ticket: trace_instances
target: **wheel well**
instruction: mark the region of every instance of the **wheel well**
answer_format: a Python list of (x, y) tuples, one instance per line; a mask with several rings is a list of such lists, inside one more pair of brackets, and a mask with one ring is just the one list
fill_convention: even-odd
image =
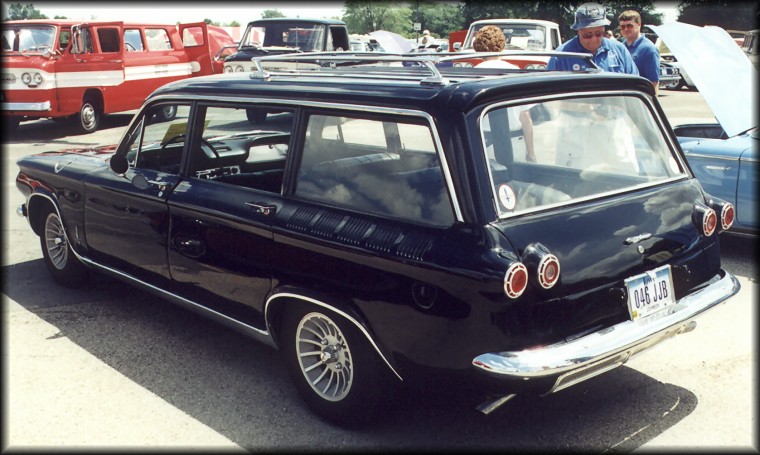
[(53, 203), (45, 197), (31, 197), (28, 203), (28, 215), (31, 227), (36, 235), (41, 236), (44, 223), (44, 217), (49, 211), (54, 210)]
[(391, 356), (387, 356), (379, 346), (368, 325), (363, 317), (349, 305), (338, 305), (328, 304), (321, 300), (296, 294), (285, 293), (272, 295), (267, 303), (265, 313), (266, 323), (274, 343), (280, 350), (283, 317), (288, 305), (309, 305), (330, 311), (359, 329), (392, 372), (400, 379), (402, 378), (397, 371), (397, 367)]
[(95, 89), (88, 89), (85, 93), (82, 99), (83, 103), (89, 100), (93, 105), (97, 111), (102, 113), (104, 110), (104, 102), (102, 94), (99, 90)]

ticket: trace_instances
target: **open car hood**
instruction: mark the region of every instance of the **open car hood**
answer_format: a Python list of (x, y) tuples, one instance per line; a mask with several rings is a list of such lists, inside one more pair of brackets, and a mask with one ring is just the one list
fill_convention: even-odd
[(693, 25), (677, 22), (651, 27), (663, 41), (688, 73), (728, 136), (732, 137), (758, 126), (754, 103), (757, 98), (757, 70), (731, 36), (722, 28), (715, 26), (698, 27)]

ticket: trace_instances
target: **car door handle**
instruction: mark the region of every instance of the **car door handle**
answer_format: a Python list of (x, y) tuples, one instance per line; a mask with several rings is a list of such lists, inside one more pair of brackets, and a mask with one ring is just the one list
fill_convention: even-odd
[(165, 181), (162, 181), (148, 180), (148, 183), (155, 186), (160, 190), (158, 191), (165, 191), (170, 187), (170, 183)]
[(705, 169), (710, 170), (727, 171), (731, 169), (731, 167), (729, 166), (721, 166), (711, 165), (707, 165), (706, 164)]
[(204, 255), (206, 250), (205, 244), (201, 240), (195, 239), (190, 238), (190, 239), (181, 239), (174, 240), (178, 250), (185, 255), (192, 258), (198, 258)]
[(276, 206), (269, 204), (269, 205), (261, 203), (247, 202), (244, 204), (254, 209), (256, 213), (260, 213), (266, 216), (271, 215), (269, 214), (274, 214), (276, 210)]

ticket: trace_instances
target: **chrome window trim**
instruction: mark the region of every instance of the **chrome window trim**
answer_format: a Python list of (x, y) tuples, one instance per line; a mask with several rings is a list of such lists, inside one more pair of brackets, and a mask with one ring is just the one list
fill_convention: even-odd
[[(481, 143), (481, 148), (488, 171), (491, 201), (494, 205), (497, 215), (497, 221), (531, 213), (538, 212), (582, 202), (604, 198), (613, 195), (636, 191), (645, 188), (653, 187), (682, 180), (689, 177), (694, 178), (681, 153), (677, 153), (678, 145), (664, 129), (665, 124), (654, 105), (652, 98), (641, 92), (633, 91), (606, 91), (577, 92), (516, 99), (494, 103), (486, 107), (479, 115), (477, 119)], [(504, 214), (498, 208), (498, 196), (494, 190), (494, 183), (487, 155), (485, 137), (482, 126), (484, 116), (492, 110), (499, 108), (531, 103), (538, 103), (546, 101), (556, 101), (581, 97), (585, 98), (595, 96), (633, 96), (642, 100), (650, 109), (656, 120), (656, 124), (670, 147), (671, 155), (676, 159), (680, 166), (682, 174), (653, 182), (644, 183), (622, 189), (604, 192), (593, 195), (561, 202)]]
[(279, 105), (292, 108), (294, 111), (300, 107), (313, 108), (323, 108), (329, 110), (349, 110), (370, 113), (422, 118), (427, 122), (429, 128), (432, 133), (437, 155), (440, 161), (456, 222), (463, 222), (462, 210), (453, 183), (450, 169), (434, 119), (431, 115), (423, 111), (375, 106), (323, 102), (303, 100), (293, 101), (286, 101), (255, 97), (220, 97), (199, 95), (189, 100), (187, 96), (173, 95), (163, 95), (152, 98), (141, 107), (119, 142), (119, 145), (133, 128), (133, 124), (139, 119), (147, 106), (158, 102), (182, 100), (188, 102), (212, 102), (238, 104), (249, 103), (260, 104)]

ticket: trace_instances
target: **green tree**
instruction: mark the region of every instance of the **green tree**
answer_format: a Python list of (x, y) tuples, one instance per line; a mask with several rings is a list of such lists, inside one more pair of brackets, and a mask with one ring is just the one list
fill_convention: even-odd
[(285, 14), (276, 9), (267, 9), (262, 12), (261, 17), (262, 19), (277, 18), (282, 18), (286, 17)]
[(349, 33), (366, 34), (373, 31), (380, 30), (390, 31), (405, 36), (413, 36), (412, 10), (405, 3), (389, 1), (346, 0), (344, 4), (344, 13), (342, 20), (346, 22)]
[(412, 10), (412, 22), (420, 23), (422, 30), (428, 29), (434, 37), (447, 38), (450, 32), (467, 28), (468, 24), (465, 24), (461, 14), (462, 6), (460, 2), (445, 1), (441, 2), (429, 0), (421, 0), (413, 3), (410, 6)]
[(27, 4), (23, 5), (19, 3), (15, 3), (8, 6), (8, 20), (40, 19), (48, 19), (48, 17), (35, 8), (32, 3)]
[(757, 29), (760, 17), (757, 3), (753, 1), (713, 0), (681, 0), (677, 7), (679, 13), (678, 21), (698, 26), (713, 25), (729, 30), (746, 30)]

